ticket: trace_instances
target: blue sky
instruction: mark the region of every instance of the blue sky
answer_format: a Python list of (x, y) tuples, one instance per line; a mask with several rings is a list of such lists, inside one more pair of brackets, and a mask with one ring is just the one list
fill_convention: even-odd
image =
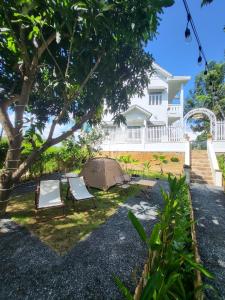
[[(187, 20), (186, 13), (182, 0), (175, 0), (175, 4), (171, 8), (166, 8), (162, 17), (161, 23), (158, 29), (158, 34), (156, 38), (147, 44), (146, 51), (152, 54), (158, 64), (174, 75), (190, 75), (193, 79), (185, 86), (185, 95), (193, 87), (195, 75), (199, 73), (204, 68), (204, 64), (200, 67), (197, 63), (198, 53), (198, 47), (193, 35), (191, 43), (186, 43), (184, 36)], [(200, 6), (201, 0), (187, 0), (189, 5), (190, 10), (198, 32), (207, 60), (224, 61), (225, 35), (223, 28), (225, 24), (225, 0), (216, 0), (210, 5), (202, 7)]]

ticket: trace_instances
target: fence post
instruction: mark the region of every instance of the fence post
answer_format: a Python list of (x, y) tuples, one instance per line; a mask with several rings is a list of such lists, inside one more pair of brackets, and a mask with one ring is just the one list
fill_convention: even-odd
[(147, 128), (143, 127), (142, 130), (141, 135), (141, 139), (143, 147), (144, 150), (145, 148), (145, 143), (146, 133), (145, 135), (146, 131), (145, 129)]

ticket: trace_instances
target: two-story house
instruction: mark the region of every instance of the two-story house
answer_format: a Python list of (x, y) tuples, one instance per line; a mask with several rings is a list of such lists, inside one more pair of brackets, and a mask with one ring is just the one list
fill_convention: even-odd
[[(126, 119), (126, 125), (122, 125), (118, 128), (113, 122), (113, 118), (114, 116), (108, 113), (103, 117), (103, 124), (106, 134), (106, 138), (103, 144), (103, 149), (105, 149), (104, 145), (109, 144), (112, 146), (114, 144), (144, 144), (152, 142), (172, 141), (170, 142), (181, 140), (182, 131), (178, 131), (181, 127), (183, 119), (184, 99), (184, 85), (190, 80), (190, 76), (175, 76), (170, 73), (155, 63), (153, 66), (155, 70), (150, 79), (150, 83), (144, 91), (144, 96), (142, 97), (134, 96), (131, 100), (130, 107), (123, 114)], [(130, 149), (128, 145), (127, 150)], [(174, 127), (179, 129), (173, 129)]]
[[(160, 126), (164, 125), (166, 126), (174, 124), (178, 121), (181, 121), (183, 117), (184, 95), (184, 86), (190, 78), (189, 76), (175, 76), (170, 73), (155, 63), (154, 64), (155, 73), (151, 77), (149, 86), (145, 89), (143, 98), (135, 96), (131, 99), (131, 103), (129, 109), (123, 113), (126, 119), (127, 124), (127, 128), (132, 128), (156, 126)], [(114, 127), (113, 122), (113, 115), (107, 113), (104, 117), (103, 121), (106, 127), (108, 126), (111, 130)]]

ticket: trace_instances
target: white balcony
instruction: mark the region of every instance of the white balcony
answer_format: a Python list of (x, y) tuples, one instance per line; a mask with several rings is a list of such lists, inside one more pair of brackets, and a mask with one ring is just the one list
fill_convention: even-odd
[(169, 104), (168, 107), (168, 117), (182, 117), (183, 112), (182, 111), (182, 106), (178, 104)]

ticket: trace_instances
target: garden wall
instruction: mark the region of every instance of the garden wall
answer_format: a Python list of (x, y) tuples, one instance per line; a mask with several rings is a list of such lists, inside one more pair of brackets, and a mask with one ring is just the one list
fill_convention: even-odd
[(176, 152), (147, 152), (129, 151), (103, 151), (99, 154), (102, 156), (110, 157), (112, 158), (116, 158), (120, 156), (124, 156), (129, 155), (134, 159), (138, 160), (138, 161), (142, 162), (150, 160), (154, 160), (154, 155), (156, 154), (165, 156), (167, 160), (170, 160), (172, 156), (173, 157), (177, 157), (182, 165), (183, 167), (184, 159), (184, 153)]
[[(117, 158), (121, 156), (126, 156), (130, 155), (131, 157), (132, 158), (138, 161), (137, 163), (133, 163), (131, 164), (125, 165), (121, 163), (122, 168), (127, 169), (139, 170), (143, 170), (143, 163), (147, 161), (149, 161), (151, 166), (150, 169), (153, 172), (160, 172), (160, 167), (158, 163), (155, 159), (154, 156), (155, 154), (164, 156), (168, 163), (164, 165), (163, 166), (164, 173), (171, 173), (175, 175), (180, 175), (183, 173), (184, 157), (184, 153), (176, 152), (148, 152), (128, 151), (101, 151), (100, 156), (110, 157), (113, 158)], [(170, 158), (174, 157), (178, 158), (179, 162), (172, 162)]]

